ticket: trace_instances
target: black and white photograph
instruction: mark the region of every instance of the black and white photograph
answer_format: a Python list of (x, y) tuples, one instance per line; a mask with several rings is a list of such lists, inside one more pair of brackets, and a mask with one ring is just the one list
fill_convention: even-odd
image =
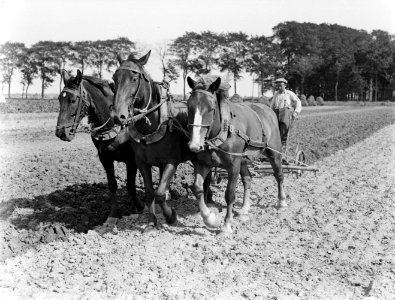
[(18, 299), (233, 300), (246, 299), (279, 300), (395, 300), (395, 2), (391, 0), (166, 0), (0, 0), (0, 300)]

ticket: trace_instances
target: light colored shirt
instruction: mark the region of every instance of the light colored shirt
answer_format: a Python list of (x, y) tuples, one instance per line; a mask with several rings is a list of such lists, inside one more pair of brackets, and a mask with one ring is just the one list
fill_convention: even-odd
[(294, 110), (298, 115), (301, 111), (302, 107), (300, 99), (296, 96), (296, 94), (289, 90), (285, 90), (284, 92), (276, 91), (273, 96), (270, 107), (273, 109), (290, 108), (294, 108)]

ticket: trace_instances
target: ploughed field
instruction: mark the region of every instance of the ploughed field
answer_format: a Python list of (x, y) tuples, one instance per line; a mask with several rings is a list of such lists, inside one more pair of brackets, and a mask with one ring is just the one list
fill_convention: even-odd
[[(110, 209), (106, 178), (89, 135), (81, 133), (70, 144), (54, 137), (57, 113), (24, 113), (0, 114), (0, 252), (0, 295), (24, 298), (97, 299), (117, 298), (182, 299), (186, 298), (203, 299), (393, 299), (395, 295), (395, 107), (391, 106), (306, 107), (291, 129), (289, 153), (294, 153), (296, 148), (304, 150), (308, 164), (319, 166), (319, 173), (305, 173), (298, 179), (290, 174), (284, 178), (289, 207), (278, 211), (275, 207), (277, 190), (273, 176), (253, 177), (253, 202), (249, 220), (242, 222), (236, 218), (232, 238), (218, 238), (215, 230), (206, 229), (201, 219), (196, 201), (188, 186), (193, 182), (192, 169), (189, 163), (181, 165), (172, 184), (170, 205), (176, 208), (179, 217), (177, 226), (168, 226), (159, 212), (159, 230), (146, 234), (141, 233), (147, 221), (146, 211), (141, 215), (131, 215), (126, 201), (123, 206), (125, 214), (114, 232), (101, 236), (91, 229), (105, 221)], [(226, 184), (224, 180), (212, 186), (216, 205), (210, 208), (223, 220), (225, 213), (224, 193)], [(124, 165), (116, 162), (116, 170), (119, 188), (118, 195), (126, 200)], [(236, 210), (242, 199), (242, 183), (238, 182)], [(143, 198), (142, 179), (137, 178), (138, 196)]]

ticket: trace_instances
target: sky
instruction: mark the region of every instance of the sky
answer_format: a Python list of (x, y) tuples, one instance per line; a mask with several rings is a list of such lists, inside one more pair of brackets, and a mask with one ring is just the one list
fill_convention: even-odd
[[(280, 23), (288, 21), (335, 24), (368, 31), (379, 29), (395, 35), (395, 0), (275, 0), (212, 0), (105, 0), (0, 0), (0, 44), (7, 42), (23, 42), (27, 47), (41, 40), (65, 41), (100, 40), (127, 37), (136, 43), (141, 56), (152, 48), (153, 52), (147, 65), (147, 70), (155, 80), (161, 80), (159, 61), (154, 49), (160, 44), (174, 39), (188, 31), (199, 32), (209, 30), (217, 33), (241, 31), (249, 35), (260, 35), (269, 36), (273, 34), (272, 28)], [(256, 96), (258, 92), (249, 75), (245, 74), (243, 79), (238, 82), (237, 91), (241, 96)], [(176, 83), (171, 85), (171, 91), (176, 94), (182, 94), (182, 78)], [(22, 87), (19, 82), (15, 77), (11, 92), (20, 92)], [(59, 82), (55, 81), (52, 86), (47, 89), (47, 93), (58, 93)], [(34, 85), (28, 92), (40, 92), (40, 82), (36, 80)], [(7, 92), (7, 87), (3, 87), (3, 93)], [(108, 74), (106, 79), (110, 79), (112, 75)]]

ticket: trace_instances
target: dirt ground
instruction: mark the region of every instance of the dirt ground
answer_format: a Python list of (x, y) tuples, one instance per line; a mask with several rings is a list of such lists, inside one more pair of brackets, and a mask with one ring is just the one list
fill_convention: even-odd
[[(286, 175), (285, 184), (289, 207), (278, 211), (275, 207), (277, 190), (274, 177), (253, 178), (253, 205), (249, 220), (244, 223), (236, 219), (232, 238), (218, 238), (216, 230), (208, 230), (202, 222), (194, 196), (183, 186), (192, 182), (190, 166), (183, 166), (173, 184), (173, 199), (169, 202), (178, 211), (179, 221), (177, 226), (167, 226), (161, 214), (159, 230), (146, 234), (142, 233), (148, 215), (129, 215), (125, 203), (125, 215), (118, 224), (116, 233), (101, 236), (91, 229), (105, 220), (109, 210), (109, 199), (105, 176), (89, 136), (82, 134), (70, 143), (62, 142), (55, 137), (56, 114), (2, 115), (0, 131), (0, 244), (0, 299), (26, 298), (43, 299), (328, 299), (395, 299), (395, 124), (385, 127), (366, 139), (316, 162), (320, 170), (317, 174), (307, 173), (297, 180), (292, 174)], [(222, 220), (225, 214), (224, 190), (226, 181), (212, 187), (217, 206), (211, 208)], [(124, 165), (116, 163), (120, 188), (119, 195), (126, 198)], [(238, 187), (238, 201), (242, 198), (242, 183)], [(139, 178), (139, 198), (143, 195)]]

